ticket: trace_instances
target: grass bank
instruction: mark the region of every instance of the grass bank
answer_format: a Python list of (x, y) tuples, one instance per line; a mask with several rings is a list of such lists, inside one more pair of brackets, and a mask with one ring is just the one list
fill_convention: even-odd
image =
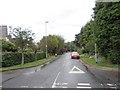
[(96, 63), (95, 59), (93, 58), (88, 58), (90, 57), (86, 55), (82, 55), (84, 56), (81, 56), (81, 60), (85, 63), (91, 66), (101, 67), (105, 67), (116, 68), (120, 68), (120, 66), (116, 64), (106, 63), (106, 62), (105, 58), (101, 57), (103, 58), (99, 58), (99, 63)]
[(18, 65), (7, 67), (0, 68), (0, 71), (10, 70), (17, 69), (25, 68), (32, 67), (44, 64), (44, 63), (52, 61), (56, 59), (58, 57), (52, 56), (47, 59), (43, 59), (32, 62), (23, 64), (24, 65), (19, 64), (21, 65)]

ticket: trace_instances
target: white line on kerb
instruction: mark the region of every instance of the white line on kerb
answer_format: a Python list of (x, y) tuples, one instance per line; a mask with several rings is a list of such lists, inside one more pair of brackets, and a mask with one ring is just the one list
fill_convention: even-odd
[(60, 73), (61, 72), (59, 72), (56, 77), (53, 83), (52, 88), (54, 88), (57, 80)]

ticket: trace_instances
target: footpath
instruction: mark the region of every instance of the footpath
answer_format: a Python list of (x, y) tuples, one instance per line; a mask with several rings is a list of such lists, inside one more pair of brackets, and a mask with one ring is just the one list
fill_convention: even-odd
[(113, 68), (103, 67), (99, 67), (101, 68), (97, 67), (91, 66), (85, 63), (81, 60), (82, 63), (90, 73), (94, 76), (95, 76), (96, 79), (103, 84), (107, 84), (105, 83), (109, 84), (107, 83), (112, 84), (110, 83), (115, 84), (117, 84), (117, 86), (120, 86), (119, 78), (120, 72), (120, 70), (117, 68)]

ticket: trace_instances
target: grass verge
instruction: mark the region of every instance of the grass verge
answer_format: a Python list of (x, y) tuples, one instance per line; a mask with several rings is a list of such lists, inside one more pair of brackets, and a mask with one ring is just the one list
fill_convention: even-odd
[(85, 63), (91, 66), (101, 67), (105, 67), (116, 68), (120, 68), (120, 66), (116, 64), (114, 64), (106, 63), (105, 57), (104, 59), (103, 57), (99, 59), (99, 63), (96, 63), (95, 59), (93, 58), (89, 58), (89, 56), (81, 56), (81, 60)]
[(7, 67), (0, 68), (0, 71), (10, 70), (17, 69), (25, 68), (32, 67), (44, 64), (44, 63), (49, 62), (53, 60), (55, 60), (56, 57), (54, 56), (52, 56), (47, 59), (43, 59), (32, 62), (23, 64), (24, 65), (19, 64), (21, 65), (18, 65)]

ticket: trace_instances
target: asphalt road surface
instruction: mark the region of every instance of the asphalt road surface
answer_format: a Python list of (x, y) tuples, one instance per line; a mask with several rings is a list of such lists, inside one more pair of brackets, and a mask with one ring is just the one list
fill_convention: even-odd
[(80, 61), (80, 60), (75, 59), (71, 59), (70, 57), (70, 53), (65, 53), (67, 54), (62, 55), (59, 59), (45, 66), (44, 68), (38, 67), (22, 70), (7, 72), (8, 73), (3, 73), (3, 79), (10, 76), (10, 75), (15, 76), (11, 78), (3, 82), (3, 83), (2, 87), (5, 88), (88, 88), (86, 89), (95, 88), (106, 88), (110, 87), (111, 88), (115, 88), (112, 84), (106, 83), (106, 87), (93, 76)]

